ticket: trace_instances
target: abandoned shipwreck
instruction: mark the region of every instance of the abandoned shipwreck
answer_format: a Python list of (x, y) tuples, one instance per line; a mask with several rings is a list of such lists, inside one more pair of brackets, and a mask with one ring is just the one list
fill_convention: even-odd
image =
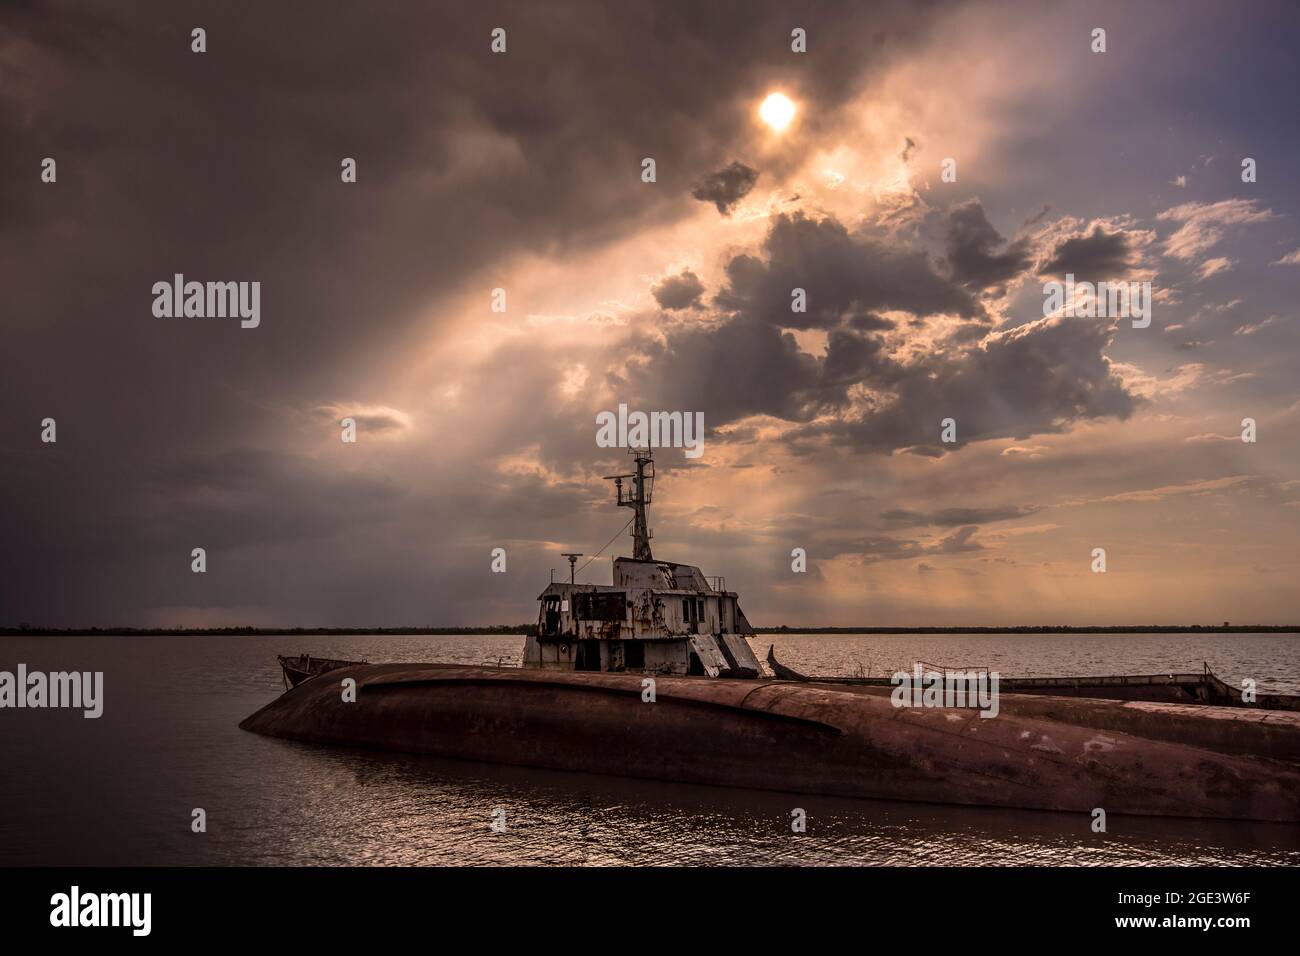
[(366, 747), (473, 760), (693, 783), (855, 797), (1089, 813), (1100, 806), (1110, 813), (1300, 822), (1300, 701), (1277, 695), (1251, 702), (1209, 673), (1099, 677), (1003, 679), (996, 718), (969, 707), (895, 707), (889, 678), (807, 677), (781, 664), (769, 649), (767, 673), (748, 642), (754, 631), (722, 578), (706, 578), (698, 567), (654, 559), (647, 516), (655, 474), (650, 452), (636, 452), (634, 473), (612, 476), (619, 506), (632, 508), (633, 555), (614, 559), (612, 585), (577, 584), (572, 553), (568, 583), (552, 581), (541, 594), (538, 623), (525, 638), (522, 668), (427, 663), (376, 664), (302, 656), (279, 658), (288, 690), (239, 725), (254, 733), (315, 743)]
[(698, 567), (653, 559), (647, 509), (653, 497), (653, 459), (648, 453), (636, 455), (636, 473), (606, 478), (615, 482), (618, 506), (633, 508), (634, 556), (614, 559), (612, 586), (575, 584), (572, 569), (578, 555), (570, 555), (571, 582), (550, 584), (540, 596), (541, 610), (537, 628), (526, 639), (523, 661), (525, 667), (572, 671), (632, 671), (658, 674), (748, 678), (759, 678), (762, 669), (746, 637), (753, 633), (734, 592), (725, 591), (724, 578), (707, 579)]

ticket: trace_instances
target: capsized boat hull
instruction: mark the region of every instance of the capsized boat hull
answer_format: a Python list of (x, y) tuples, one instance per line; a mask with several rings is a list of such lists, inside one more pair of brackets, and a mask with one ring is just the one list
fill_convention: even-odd
[[(1035, 697), (1030, 707), (1018, 708), (1015, 695), (1002, 695), (999, 715), (988, 720), (972, 709), (895, 708), (887, 695), (821, 684), (656, 677), (653, 702), (646, 702), (641, 674), (570, 673), (430, 664), (392, 664), (343, 667), (293, 688), (240, 724), (247, 731), (296, 740), (428, 754), (445, 757), (662, 780), (853, 797), (1063, 811), (1282, 821), (1300, 821), (1300, 767), (1283, 759), (1220, 751), (1236, 744), (1189, 722), (1186, 743), (1141, 736), (1154, 703), (1117, 718), (1131, 703)], [(1262, 715), (1224, 708), (1198, 707), (1199, 721), (1271, 719), (1273, 736), (1300, 741), (1300, 714)], [(344, 702), (343, 681), (356, 680), (356, 701)], [(1287, 742), (1273, 751), (1284, 755), (1297, 749)]]

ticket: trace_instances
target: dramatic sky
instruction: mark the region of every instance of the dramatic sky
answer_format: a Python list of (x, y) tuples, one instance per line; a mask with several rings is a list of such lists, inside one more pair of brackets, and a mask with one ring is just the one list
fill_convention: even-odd
[[(703, 412), (708, 437), (701, 459), (661, 450), (652, 522), (656, 555), (725, 575), (754, 624), (897, 624), (1295, 622), (1300, 529), (1298, 71), (1300, 12), (1287, 3), (339, 3), (165, 3), (131, 5), (9, 2), (0, 11), (0, 625), (414, 625), (525, 622), (563, 551), (595, 552), (628, 520), (600, 476), (628, 468), (624, 452), (596, 447), (595, 413), (613, 408)], [(1149, 281), (1156, 298), (1151, 324), (1044, 313), (1043, 284), (1068, 272), (1092, 281)], [(152, 286), (178, 272), (194, 280), (261, 282), (261, 321), (154, 317)], [(798, 106), (782, 133), (759, 121), (758, 104), (776, 90)], [(631, 551), (623, 536), (583, 576), (607, 584), (609, 555)], [(357, 443), (341, 442), (340, 418), (358, 420)], [(192, 548), (206, 548), (208, 572), (191, 573)], [(207, 30), (207, 53), (191, 53), (192, 28)], [(807, 550), (808, 572), (791, 572), (791, 549)], [(343, 158), (357, 159), (357, 183), (340, 181)], [(790, 51), (793, 28), (807, 30), (807, 53)], [(807, 312), (790, 311), (793, 287), (807, 290)], [(494, 547), (506, 549), (507, 573), (489, 570)], [(1091, 52), (1093, 27), (1106, 29), (1106, 53)], [(957, 442), (940, 441), (942, 419), (956, 420)], [(1106, 549), (1107, 573), (1091, 571), (1093, 548)], [(489, 49), (494, 27), (506, 29), (506, 53)], [(56, 419), (57, 443), (41, 442), (44, 418)], [(1257, 182), (1242, 182), (1242, 158), (1256, 160)], [(57, 181), (41, 182), (44, 158), (57, 160)], [(1257, 442), (1240, 441), (1245, 417), (1257, 422)]]

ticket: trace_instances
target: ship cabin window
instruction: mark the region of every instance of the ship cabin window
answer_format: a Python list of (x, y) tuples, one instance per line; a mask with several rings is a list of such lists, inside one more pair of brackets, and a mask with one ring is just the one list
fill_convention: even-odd
[(704, 599), (685, 597), (683, 600), (683, 620), (687, 625), (701, 623), (705, 618), (704, 611)]
[(579, 592), (574, 595), (574, 616), (579, 620), (609, 622), (626, 620), (626, 597), (624, 592)]

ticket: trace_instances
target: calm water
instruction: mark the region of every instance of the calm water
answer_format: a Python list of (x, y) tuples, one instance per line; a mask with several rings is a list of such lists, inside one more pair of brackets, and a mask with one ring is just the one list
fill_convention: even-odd
[[(236, 724), (282, 691), (276, 653), (301, 653), (382, 661), (518, 661), (522, 637), (314, 637), (0, 638), (0, 670), (104, 670), (105, 716), (90, 721), (71, 711), (0, 710), (0, 864), (856, 864), (1300, 864), (1300, 826), (1111, 818), (1109, 834), (1096, 835), (1075, 815), (948, 808), (673, 785), (311, 746), (243, 733)], [(784, 662), (811, 673), (883, 672), (919, 659), (952, 665), (988, 665), (1006, 676), (1196, 670), (1206, 660), (1227, 681), (1254, 676), (1265, 691), (1300, 693), (1300, 638), (1294, 635), (882, 636), (780, 635), (753, 641), (760, 657), (772, 641)], [(808, 811), (808, 833), (790, 834), (790, 810), (798, 806)], [(208, 833), (190, 832), (191, 809), (207, 810)], [(506, 833), (489, 830), (493, 809), (506, 809)]]

